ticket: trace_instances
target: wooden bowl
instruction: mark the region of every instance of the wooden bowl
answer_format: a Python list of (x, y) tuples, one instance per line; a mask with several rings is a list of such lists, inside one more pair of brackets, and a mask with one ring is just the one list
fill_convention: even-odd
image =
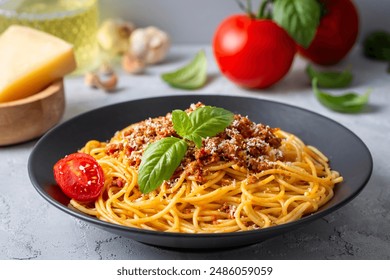
[(65, 107), (65, 101), (63, 79), (59, 79), (37, 94), (15, 101), (0, 103), (0, 146), (15, 144), (34, 139), (42, 135), (60, 121), (63, 115)]

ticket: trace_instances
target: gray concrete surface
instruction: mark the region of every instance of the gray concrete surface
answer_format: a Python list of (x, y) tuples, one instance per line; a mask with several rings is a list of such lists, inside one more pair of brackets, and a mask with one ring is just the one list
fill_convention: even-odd
[(307, 62), (299, 58), (295, 60), (293, 68), (284, 80), (268, 90), (260, 91), (247, 91), (237, 87), (219, 74), (208, 46), (192, 45), (172, 48), (166, 62), (149, 68), (144, 75), (132, 76), (120, 73), (119, 91), (113, 94), (87, 88), (84, 84), (82, 77), (68, 77), (65, 82), (67, 105), (63, 121), (88, 110), (109, 104), (145, 97), (182, 94), (183, 91), (170, 88), (161, 81), (159, 74), (176, 68), (189, 60), (201, 48), (206, 50), (209, 61), (208, 73), (210, 78), (208, 84), (203, 88), (192, 93), (206, 94), (211, 93), (247, 96), (277, 101), (309, 109), (336, 120), (356, 133), (368, 146), (372, 154), (374, 162), (374, 169), (371, 179), (363, 192), (350, 203), (328, 216), (297, 230), (251, 246), (227, 250), (198, 252), (169, 250), (148, 246), (101, 230), (67, 215), (47, 203), (35, 190), (29, 180), (27, 170), (27, 160), (36, 141), (8, 147), (0, 147), (0, 259), (176, 259), (390, 259), (390, 163), (389, 159), (390, 113), (390, 74), (386, 73), (387, 64), (364, 59), (358, 46), (339, 67), (351, 65), (355, 78), (349, 89), (361, 93), (371, 87), (370, 105), (364, 113), (352, 115), (332, 112), (320, 105), (313, 95), (304, 71)]

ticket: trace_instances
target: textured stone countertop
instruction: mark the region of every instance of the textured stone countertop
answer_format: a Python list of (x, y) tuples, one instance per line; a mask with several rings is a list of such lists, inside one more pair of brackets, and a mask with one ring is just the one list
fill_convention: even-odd
[(163, 249), (142, 244), (110, 233), (69, 216), (46, 202), (35, 190), (29, 180), (27, 169), (27, 161), (36, 141), (0, 148), (0, 259), (179, 259), (390, 259), (390, 154), (389, 150), (390, 126), (390, 75), (386, 72), (387, 64), (368, 60), (362, 56), (360, 48), (356, 47), (347, 59), (339, 67), (352, 66), (355, 80), (349, 89), (362, 93), (371, 88), (370, 106), (361, 114), (343, 114), (330, 111), (322, 106), (314, 97), (304, 70), (306, 62), (297, 57), (293, 67), (285, 79), (270, 89), (262, 91), (247, 91), (237, 87), (220, 75), (215, 64), (209, 46), (174, 46), (165, 63), (150, 67), (144, 75), (132, 76), (120, 72), (119, 90), (113, 94), (87, 88), (83, 82), (83, 77), (67, 77), (65, 83), (67, 104), (63, 121), (91, 109), (114, 103), (146, 97), (185, 94), (184, 91), (170, 88), (159, 79), (159, 73), (174, 69), (190, 60), (199, 49), (205, 48), (209, 59), (209, 82), (205, 87), (190, 94), (214, 94), (237, 95), (273, 100), (309, 109), (331, 118), (349, 128), (365, 142), (373, 155), (374, 167), (371, 179), (363, 191), (350, 203), (329, 215), (290, 233), (277, 236), (261, 243), (241, 248), (206, 252), (179, 251)]

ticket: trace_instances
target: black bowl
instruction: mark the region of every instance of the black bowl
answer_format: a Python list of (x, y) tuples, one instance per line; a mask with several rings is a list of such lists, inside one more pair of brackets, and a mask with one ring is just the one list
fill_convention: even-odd
[[(270, 101), (252, 98), (215, 95), (183, 95), (135, 100), (99, 108), (80, 115), (53, 128), (38, 141), (29, 158), (28, 167), (29, 175), (32, 183), (40, 195), (50, 203), (66, 213), (113, 233), (144, 243), (152, 245), (175, 248), (220, 248), (233, 247), (252, 244), (294, 229), (329, 214), (352, 200), (364, 187), (370, 178), (373, 166), (371, 154), (365, 144), (351, 131), (333, 120), (312, 112), (292, 106)], [(68, 207), (69, 198), (65, 197), (56, 185), (53, 176), (52, 167), (60, 158), (77, 150), (89, 140), (94, 139), (102, 141), (109, 140), (115, 132), (133, 123), (152, 117), (161, 116), (175, 109), (183, 109), (188, 108), (190, 104), (200, 101), (207, 105), (218, 106), (249, 117), (253, 121), (270, 125), (295, 134), (305, 142), (318, 148), (330, 159), (331, 167), (342, 174), (344, 181), (336, 186), (334, 198), (316, 212), (297, 221), (264, 229), (241, 232), (217, 234), (193, 234), (160, 232), (131, 228), (105, 222), (79, 212)]]

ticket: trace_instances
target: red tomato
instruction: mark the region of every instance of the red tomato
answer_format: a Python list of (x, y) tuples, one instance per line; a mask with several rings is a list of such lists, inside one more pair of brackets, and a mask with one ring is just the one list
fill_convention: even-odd
[(342, 60), (348, 53), (355, 43), (358, 35), (359, 27), (359, 20), (357, 11), (355, 5), (349, 0), (320, 0), (324, 6), (325, 13), (320, 22), (315, 37), (308, 49), (298, 46), (299, 53), (315, 63), (322, 65), (330, 65), (335, 64)]
[(79, 201), (92, 201), (97, 199), (103, 189), (104, 183), (104, 176), (102, 168), (92, 156), (84, 153), (75, 153), (67, 156), (57, 162), (54, 166), (53, 170), (55, 179), (58, 184), (64, 193), (69, 197)]
[(214, 55), (221, 72), (230, 80), (240, 86), (250, 88), (265, 88), (274, 84), (283, 78), (287, 73), (291, 67), (296, 50), (295, 44), (285, 30), (280, 27), (273, 21), (265, 19), (255, 19), (245, 15), (233, 15), (222, 22), (216, 30), (213, 40), (213, 49)]

